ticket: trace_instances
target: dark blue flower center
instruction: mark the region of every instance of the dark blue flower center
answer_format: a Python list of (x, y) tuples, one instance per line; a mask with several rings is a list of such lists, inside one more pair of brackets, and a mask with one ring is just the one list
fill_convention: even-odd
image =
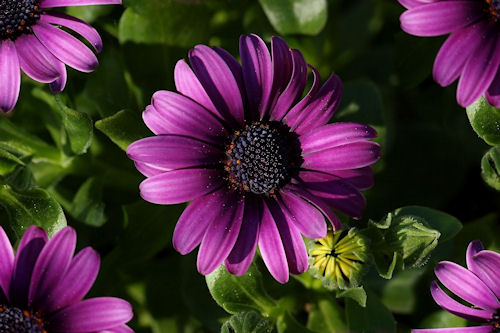
[(14, 40), (21, 35), (32, 32), (30, 27), (35, 24), (39, 20), (41, 11), (39, 5), (39, 0), (0, 0), (0, 40), (4, 40), (9, 39)]
[(495, 21), (500, 18), (500, 0), (485, 0), (489, 7), (488, 6), (488, 10), (491, 15)]
[(500, 308), (492, 317), (489, 322), (492, 328), (492, 332), (495, 333), (499, 333), (500, 331)]
[(234, 132), (232, 139), (226, 150), (225, 169), (227, 173), (227, 178), (231, 187), (242, 192), (249, 192), (260, 195), (265, 194), (272, 195), (289, 181), (301, 164), (300, 151), (298, 141), (287, 127), (278, 122), (255, 122), (238, 131)]
[(40, 318), (28, 311), (24, 311), (20, 309), (15, 307), (11, 307), (0, 305), (0, 332), (5, 333), (48, 333), (43, 327), (43, 322)]

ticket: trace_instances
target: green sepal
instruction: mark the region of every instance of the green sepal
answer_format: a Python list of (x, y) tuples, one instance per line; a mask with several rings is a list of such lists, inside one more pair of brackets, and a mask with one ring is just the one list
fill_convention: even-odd
[(484, 181), (490, 186), (499, 191), (500, 191), (500, 146), (497, 146), (490, 149), (483, 157), (481, 161), (481, 167), (482, 171), (481, 174)]
[(500, 110), (493, 106), (489, 105), (484, 97), (482, 97), (466, 108), (467, 114), (470, 122), (475, 132), (487, 143), (493, 146), (500, 145)]

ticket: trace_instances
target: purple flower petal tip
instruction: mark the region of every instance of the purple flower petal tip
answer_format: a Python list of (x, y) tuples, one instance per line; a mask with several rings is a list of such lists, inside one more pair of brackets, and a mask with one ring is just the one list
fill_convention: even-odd
[[(258, 250), (271, 274), (279, 283), (287, 283), (290, 273), (299, 274), (308, 270), (307, 254), (302, 237), (324, 237), (329, 221), (337, 230), (341, 225), (332, 208), (357, 219), (367, 203), (360, 191), (373, 185), (373, 173), (370, 167), (380, 156), (380, 145), (370, 140), (376, 137), (375, 129), (362, 124), (346, 123), (327, 124), (341, 101), (342, 85), (340, 78), (333, 74), (321, 87), (319, 72), (308, 64), (299, 50), (292, 49), (279, 37), (272, 37), (270, 50), (258, 35), (242, 35), (239, 44), (241, 63), (222, 48), (197, 45), (188, 53), (189, 63), (180, 59), (173, 70), (177, 92), (157, 91), (143, 114), (143, 120), (156, 136), (135, 141), (127, 149), (127, 155), (147, 178), (140, 184), (140, 195), (147, 201), (159, 204), (173, 204), (191, 201), (179, 219), (173, 235), (173, 247), (183, 255), (199, 247), (197, 267), (200, 274), (207, 274), (223, 263), (231, 274), (244, 275)], [(313, 85), (305, 95), (309, 67), (313, 73)], [(316, 174), (306, 179), (307, 172)]]
[(27, 313), (35, 313), (30, 323), (37, 322), (37, 331), (56, 332), (91, 332), (105, 330), (120, 332), (134, 332), (125, 325), (133, 316), (131, 305), (122, 299), (107, 297), (81, 300), (88, 292), (96, 279), (100, 264), (99, 254), (89, 246), (73, 257), (76, 241), (76, 231), (70, 227), (65, 227), (58, 232), (49, 240), (45, 231), (39, 227), (31, 226), (25, 232), (19, 243), (16, 256), (14, 256), (12, 248), (1, 227), (0, 228), (0, 296), (3, 310), (10, 309)]
[(83, 72), (92, 72), (98, 65), (98, 61), (94, 53), (83, 43), (71, 34), (61, 29), (61, 26), (73, 31), (88, 41), (98, 53), (102, 50), (102, 41), (97, 31), (84, 21), (57, 11), (46, 10), (55, 7), (113, 4), (121, 4), (121, 0), (40, 0), (40, 6), (35, 6), (26, 12), (26, 8), (20, 6), (8, 15), (14, 19), (11, 23), (18, 28), (7, 37), (1, 35), (0, 44), (0, 82), (2, 82), (0, 89), (0, 112), (11, 112), (16, 104), (18, 99), (21, 81), (21, 70), (31, 78), (37, 81), (50, 84), (50, 89), (55, 93), (62, 91), (66, 83), (66, 65)]

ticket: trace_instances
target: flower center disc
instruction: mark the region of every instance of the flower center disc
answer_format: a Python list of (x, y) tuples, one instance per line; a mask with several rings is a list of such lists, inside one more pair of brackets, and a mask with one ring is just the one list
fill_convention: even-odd
[(492, 327), (492, 332), (496, 333), (499, 332), (500, 332), (500, 308), (493, 316), (491, 320), (490, 318), (490, 324)]
[(243, 130), (234, 132), (231, 143), (227, 146), (225, 169), (228, 175), (228, 181), (233, 189), (256, 194), (273, 194), (290, 180), (296, 167), (299, 163), (300, 155), (298, 151), (298, 141), (293, 138), (288, 128), (277, 122), (256, 122), (246, 126)]
[(39, 5), (39, 0), (0, 0), (0, 40), (5, 40), (9, 39), (14, 40), (22, 34), (31, 33), (31, 26), (35, 24), (39, 20), (41, 11)]
[(24, 311), (18, 308), (14, 307), (8, 307), (0, 304), (0, 332), (5, 333), (44, 333), (48, 332), (43, 328), (43, 323), (41, 319), (28, 311)]
[(492, 17), (495, 21), (499, 19), (500, 19), (500, 0), (485, 0), (486, 2), (489, 6), (488, 11)]

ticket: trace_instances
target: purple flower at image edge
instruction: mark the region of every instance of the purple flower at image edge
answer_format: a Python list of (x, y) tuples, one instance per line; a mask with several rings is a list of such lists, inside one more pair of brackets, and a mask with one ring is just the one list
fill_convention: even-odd
[(130, 304), (122, 299), (110, 297), (101, 297), (82, 300), (93, 284), (98, 274), (100, 262), (98, 253), (89, 247), (83, 249), (73, 257), (76, 244), (76, 233), (71, 227), (65, 227), (49, 240), (45, 231), (39, 227), (33, 226), (27, 229), (20, 241), (16, 255), (3, 229), (0, 226), (0, 333), (69, 333), (73, 332), (104, 333), (134, 333), (126, 324), (133, 316)]
[(438, 53), (433, 66), (433, 77), (442, 86), (448, 86), (458, 78), (457, 98), (458, 104), (465, 107), (471, 104), (484, 94), (489, 104), (500, 107), (500, 73), (499, 69), (500, 61), (500, 0), (397, 0), (407, 9), (400, 17), (402, 29), (407, 33), (418, 36), (435, 36), (451, 34), (444, 43)]
[(0, 0), (0, 111), (9, 112), (15, 107), (19, 94), (21, 82), (21, 76), (20, 69), (31, 78), (42, 83), (49, 83), (51, 89), (54, 93), (63, 91), (67, 81), (66, 65), (83, 72), (91, 72), (97, 67), (98, 61), (94, 53), (77, 38), (59, 28), (60, 25), (77, 33), (87, 40), (94, 48), (96, 52), (100, 52), (102, 48), (102, 41), (97, 31), (86, 22), (58, 11), (48, 10), (56, 7), (113, 4), (121, 4), (121, 0)]
[[(177, 92), (157, 91), (143, 114), (144, 121), (156, 136), (142, 139), (131, 144), (126, 151), (139, 171), (147, 177), (140, 185), (141, 196), (147, 201), (159, 204), (176, 204), (191, 201), (177, 222), (173, 237), (173, 247), (182, 254), (190, 253), (199, 245), (197, 264), (199, 273), (208, 274), (223, 263), (231, 274), (244, 275), (251, 263), (257, 248), (272, 276), (282, 284), (288, 281), (289, 273), (300, 274), (308, 269), (308, 257), (302, 235), (309, 238), (324, 238), (327, 230), (326, 217), (336, 231), (342, 225), (332, 209), (358, 219), (365, 207), (365, 200), (360, 191), (373, 185), (373, 173), (370, 166), (380, 157), (380, 145), (369, 140), (376, 137), (376, 131), (368, 126), (355, 123), (328, 123), (340, 103), (342, 88), (340, 79), (334, 74), (320, 88), (320, 77), (316, 69), (307, 64), (301, 52), (290, 48), (282, 38), (272, 37), (270, 54), (262, 39), (253, 34), (240, 37), (241, 64), (224, 49), (197, 44), (189, 53), (190, 66), (182, 59), (175, 66), (174, 76)], [(309, 68), (313, 71), (313, 84), (303, 98)]]
[(434, 280), (431, 285), (431, 293), (436, 303), (448, 312), (471, 321), (486, 324), (482, 326), (429, 329), (414, 329), (411, 333), (428, 333), (445, 332), (468, 333), (495, 333), (500, 332), (500, 282), (499, 278), (500, 266), (500, 254), (489, 250), (484, 250), (480, 241), (474, 241), (469, 244), (466, 255), (467, 269), (452, 262), (444, 261), (439, 263), (435, 268), (435, 273), (439, 281), (450, 291), (455, 295), (471, 305), (467, 306), (448, 296)]

